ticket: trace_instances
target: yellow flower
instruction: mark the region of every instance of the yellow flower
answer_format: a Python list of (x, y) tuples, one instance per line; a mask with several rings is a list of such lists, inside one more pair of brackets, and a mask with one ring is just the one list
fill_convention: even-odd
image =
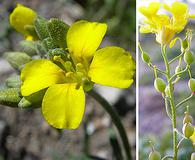
[(130, 53), (121, 48), (112, 46), (107, 47), (97, 50), (107, 30), (107, 25), (105, 24), (93, 22), (89, 22), (81, 20), (73, 24), (70, 27), (67, 34), (67, 44), (68, 56), (65, 58), (59, 55), (53, 56), (53, 62), (50, 60), (34, 60), (26, 64), (21, 73), (21, 79), (23, 83), (21, 87), (21, 92), (23, 96), (28, 96), (41, 90), (48, 88), (44, 96), (42, 103), (42, 112), (44, 117), (49, 124), (56, 128), (74, 129), (78, 127), (82, 119), (85, 106), (85, 96), (84, 91), (88, 91), (92, 88), (94, 83), (121, 88), (128, 88), (132, 83), (135, 70), (135, 63)]
[[(161, 44), (166, 44), (168, 43), (174, 38), (175, 34), (176, 34), (182, 31), (185, 27), (190, 17), (191, 18), (195, 18), (195, 16), (189, 14), (189, 10), (187, 4), (179, 2), (174, 2), (171, 7), (165, 4), (161, 4), (157, 2), (153, 2), (147, 7), (140, 7), (139, 10), (146, 18), (147, 19), (143, 22), (146, 24), (141, 25), (140, 30), (141, 33), (155, 33), (157, 42)], [(158, 12), (161, 6), (163, 6), (164, 9), (170, 12), (172, 16), (170, 18), (168, 15), (164, 14), (158, 14)]]
[(36, 12), (35, 12), (31, 9), (24, 6), (20, 4), (17, 4), (16, 8), (14, 9), (9, 18), (10, 19), (10, 23), (13, 28), (17, 31), (25, 36), (27, 40), (31, 40), (34, 38), (25, 30), (25, 26), (29, 25), (33, 25), (33, 23), (35, 19), (37, 16)]

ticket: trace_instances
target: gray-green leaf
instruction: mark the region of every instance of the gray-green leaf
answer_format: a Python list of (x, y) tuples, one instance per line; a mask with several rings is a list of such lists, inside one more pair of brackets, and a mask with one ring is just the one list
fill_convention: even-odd
[(35, 29), (40, 39), (42, 40), (49, 37), (49, 34), (47, 24), (48, 23), (47, 20), (42, 17), (38, 16), (35, 20), (34, 23)]
[(14, 69), (20, 70), (23, 65), (28, 62), (31, 61), (31, 57), (25, 53), (23, 52), (6, 52), (4, 55), (4, 57), (10, 64)]
[(18, 107), (18, 103), (19, 103), (21, 99), (20, 94), (20, 89), (18, 88), (10, 88), (6, 89), (0, 90), (0, 104), (12, 107)]
[(57, 45), (59, 45), (59, 47), (64, 48), (66, 48), (66, 37), (69, 27), (69, 26), (62, 21), (56, 18), (53, 18), (49, 20), (48, 24), (48, 28), (50, 36)]
[(20, 88), (21, 84), (20, 76), (19, 75), (15, 75), (10, 77), (6, 80), (6, 86), (10, 88)]

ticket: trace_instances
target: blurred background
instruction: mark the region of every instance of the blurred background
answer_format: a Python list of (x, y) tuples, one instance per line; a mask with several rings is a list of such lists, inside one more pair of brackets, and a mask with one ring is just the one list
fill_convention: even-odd
[[(165, 111), (164, 102), (161, 95), (155, 90), (153, 85), (154, 79), (154, 74), (152, 70), (141, 60), (141, 53), (139, 53), (139, 138), (139, 143), (140, 147), (139, 152), (139, 160), (145, 160), (148, 156), (150, 151), (151, 151), (149, 143), (150, 139), (154, 143), (155, 147), (161, 152), (161, 155), (172, 154), (172, 132), (170, 120), (167, 116)], [(150, 56), (153, 64), (158, 66), (159, 68), (164, 69), (164, 63), (161, 54), (160, 50), (160, 46), (155, 40), (155, 34), (139, 34), (139, 40), (144, 51), (148, 53)], [(188, 74), (185, 74), (177, 85), (175, 85), (175, 93), (176, 103), (179, 102), (191, 94), (188, 88), (187, 84), (189, 79)], [(190, 159), (190, 154), (192, 153), (193, 149), (191, 142), (187, 140), (182, 144), (182, 149), (180, 149), (179, 154), (180, 160)], [(168, 50), (167, 54), (170, 59), (180, 54), (180, 44), (177, 42), (174, 48)], [(181, 132), (182, 126), (182, 121), (184, 116), (185, 106), (178, 111), (178, 127)], [(179, 1), (187, 3), (191, 14), (195, 14), (195, 1), (191, 0), (177, 0)], [(184, 104), (184, 106), (190, 105), (190, 114), (195, 118), (195, 110), (194, 106), (195, 102), (195, 99), (192, 100)], [(138, 0), (138, 8), (141, 6), (147, 6), (150, 2), (154, 2), (154, 0)], [(185, 27), (190, 29), (195, 30), (195, 20), (190, 20), (189, 25)], [(163, 2), (169, 4), (175, 2), (175, 0), (161, 0), (158, 2)], [(138, 19), (139, 23), (145, 18), (138, 12)], [(192, 70), (193, 78), (195, 75), (195, 65), (193, 65)], [(192, 42), (192, 51), (195, 51), (193, 44), (195, 43), (195, 38)], [(172, 67), (173, 72), (177, 64), (175, 62)], [(183, 32), (178, 36), (185, 37), (185, 32)]]
[[(94, 99), (87, 97), (86, 111), (83, 122), (78, 130), (57, 130), (49, 126), (44, 120), (40, 112), (40, 109), (32, 110), (22, 110), (15, 108), (0, 106), (0, 160), (84, 160), (88, 160), (84, 155), (88, 153), (93, 156), (97, 156), (103, 159), (112, 160), (114, 155), (110, 142), (110, 136), (112, 123), (109, 117)], [(61, 19), (67, 23), (70, 24), (79, 19), (85, 19), (89, 21), (95, 21), (107, 23), (109, 27), (106, 36), (101, 46), (110, 45), (116, 45), (124, 48), (132, 53), (135, 58), (135, 30), (136, 26), (135, 15), (135, 0), (56, 0), (32, 0), (34, 1), (26, 0), (0, 0), (0, 84), (0, 88), (4, 88), (4, 82), (6, 78), (14, 73), (14, 71), (8, 63), (1, 57), (5, 51), (19, 51), (18, 42), (24, 38), (21, 35), (11, 28), (9, 24), (9, 15), (17, 4), (20, 3), (33, 9), (42, 16), (47, 18), (56, 17)], [(116, 109), (120, 115), (126, 129), (130, 143), (131, 143), (133, 156), (135, 157), (135, 84), (129, 89), (125, 90), (121, 90), (113, 88), (96, 86), (97, 91), (103, 95)]]

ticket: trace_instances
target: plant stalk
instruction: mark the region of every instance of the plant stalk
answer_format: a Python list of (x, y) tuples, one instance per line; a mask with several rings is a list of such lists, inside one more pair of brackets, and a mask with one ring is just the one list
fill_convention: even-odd
[(171, 109), (172, 115), (171, 113), (172, 117), (172, 121), (173, 137), (173, 152), (174, 150), (173, 160), (177, 160), (177, 151), (178, 153), (177, 144), (177, 132), (175, 131), (176, 129), (176, 110), (173, 96), (173, 92), (174, 90), (172, 80), (170, 80), (171, 78), (170, 66), (168, 60), (166, 53), (166, 45), (162, 45), (161, 48), (161, 50), (164, 61), (166, 68), (167, 74), (166, 79), (167, 77), (167, 82), (169, 83), (170, 93), (170, 97), (169, 97)]
[(90, 96), (91, 96), (102, 105), (102, 106), (110, 116), (117, 129), (121, 139), (122, 143), (123, 144), (126, 156), (126, 160), (132, 160), (131, 150), (127, 135), (123, 125), (118, 114), (114, 109), (107, 101), (108, 100), (106, 100), (94, 90), (92, 88), (92, 90), (88, 92)]

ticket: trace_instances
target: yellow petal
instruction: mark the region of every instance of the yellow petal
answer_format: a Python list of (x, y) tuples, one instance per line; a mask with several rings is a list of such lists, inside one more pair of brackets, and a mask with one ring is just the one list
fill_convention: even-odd
[(129, 52), (127, 52), (121, 48), (117, 47), (107, 47), (99, 50), (95, 52), (94, 57), (90, 66), (89, 72), (89, 76), (90, 76), (92, 81), (103, 85), (121, 88), (127, 88), (132, 84), (135, 71), (135, 63), (132, 57)]
[(151, 2), (148, 7), (140, 7), (139, 10), (142, 14), (149, 18), (150, 18), (155, 15), (156, 15), (161, 6), (162, 5), (158, 2)]
[(153, 29), (149, 26), (141, 26), (140, 29), (140, 33), (153, 33)]
[(90, 22), (86, 22), (88, 21), (81, 20), (71, 25), (71, 26), (68, 31), (67, 36), (67, 45), (69, 50), (72, 54), (74, 59), (78, 62), (84, 61), (82, 60), (85, 59), (88, 61), (90, 61), (93, 56), (94, 52), (96, 51), (100, 44), (105, 34), (107, 29), (107, 25), (102, 23)]
[(47, 90), (43, 99), (42, 106), (42, 113), (47, 122), (52, 126), (56, 128), (63, 129), (61, 128), (70, 129), (76, 129), (79, 125), (81, 123), (84, 112), (85, 100), (85, 95), (83, 90), (81, 86), (79, 89), (75, 89), (77, 85), (73, 84), (57, 84), (52, 86)]
[(176, 17), (186, 16), (186, 15), (188, 12), (188, 8), (187, 4), (180, 2), (174, 2), (171, 7), (171, 13)]
[(20, 4), (18, 4), (16, 8), (15, 8), (11, 14), (9, 20), (10, 18), (10, 23), (12, 27), (13, 27), (19, 32), (25, 35), (27, 34), (24, 28), (25, 25), (32, 25), (34, 20), (35, 19), (37, 15), (36, 12), (35, 12), (31, 9), (24, 6)]
[(57, 83), (64, 83), (65, 80), (64, 71), (62, 70), (56, 65), (50, 61), (48, 60), (33, 60), (25, 65), (25, 66), (22, 70), (21, 75), (21, 79), (23, 83), (21, 87), (21, 92), (23, 96), (28, 96), (31, 94), (41, 90), (50, 86)]

